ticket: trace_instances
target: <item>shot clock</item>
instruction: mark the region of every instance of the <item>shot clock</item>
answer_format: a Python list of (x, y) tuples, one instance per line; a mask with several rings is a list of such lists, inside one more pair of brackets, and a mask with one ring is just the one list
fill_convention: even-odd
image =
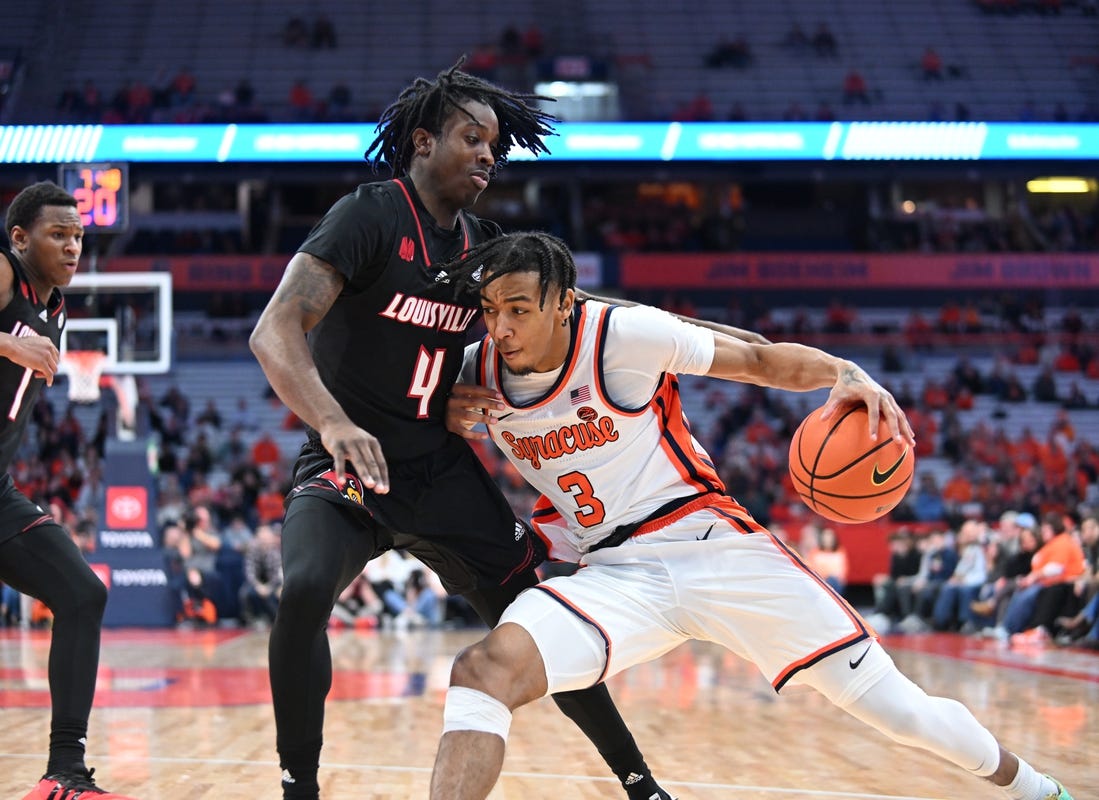
[(128, 194), (128, 165), (116, 163), (105, 163), (87, 164), (73, 163), (59, 165), (59, 184), (76, 198), (78, 212), (87, 233), (120, 232), (126, 229), (129, 209)]

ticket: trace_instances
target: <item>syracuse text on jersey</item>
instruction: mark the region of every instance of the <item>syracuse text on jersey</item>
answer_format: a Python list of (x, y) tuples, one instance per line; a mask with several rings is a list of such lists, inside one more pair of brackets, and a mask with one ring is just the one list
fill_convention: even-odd
[(387, 318), (421, 327), (450, 332), (464, 332), (479, 312), (479, 308), (472, 308), (411, 296), (407, 296), (400, 292), (395, 292), (393, 298), (380, 315)]
[[(540, 469), (542, 460), (551, 460), (567, 454), (602, 446), (619, 438), (613, 418), (605, 415), (594, 419), (595, 413), (593, 409), (585, 407), (577, 415), (582, 417), (582, 421), (550, 431), (543, 435), (517, 437), (509, 431), (501, 431), (500, 436), (511, 449), (516, 458), (529, 461), (534, 469)], [(591, 415), (583, 415), (586, 410)]]

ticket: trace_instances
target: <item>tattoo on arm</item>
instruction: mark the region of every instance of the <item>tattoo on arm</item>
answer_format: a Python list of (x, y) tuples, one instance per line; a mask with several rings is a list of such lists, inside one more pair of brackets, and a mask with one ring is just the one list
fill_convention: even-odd
[(293, 306), (300, 314), (304, 323), (305, 330), (311, 329), (329, 310), (344, 287), (345, 279), (330, 265), (316, 257), (300, 253), (292, 262), (277, 292), (277, 303)]
[(849, 385), (856, 383), (865, 383), (864, 374), (860, 368), (850, 366), (842, 369), (840, 375), (840, 380)]

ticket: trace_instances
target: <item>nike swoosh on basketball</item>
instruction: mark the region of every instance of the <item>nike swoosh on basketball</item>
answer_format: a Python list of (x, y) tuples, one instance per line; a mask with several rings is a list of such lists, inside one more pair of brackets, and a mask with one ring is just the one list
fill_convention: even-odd
[(852, 670), (857, 669), (871, 649), (873, 643), (871, 642), (867, 647), (865, 651), (860, 655), (858, 659), (854, 660), (849, 660), (849, 666)]
[(871, 480), (874, 485), (880, 485), (886, 482), (899, 468), (903, 462), (908, 452), (907, 445), (901, 455), (893, 465), (883, 472), (879, 470), (878, 465), (875, 463), (872, 473)]

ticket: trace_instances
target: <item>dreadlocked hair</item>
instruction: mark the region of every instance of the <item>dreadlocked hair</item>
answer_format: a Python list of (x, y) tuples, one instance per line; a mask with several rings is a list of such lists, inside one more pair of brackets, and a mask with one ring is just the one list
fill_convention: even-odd
[(408, 172), (414, 150), (412, 132), (421, 127), (435, 135), (441, 134), (446, 119), (464, 102), (474, 100), (492, 108), (498, 119), (500, 139), (494, 151), (496, 162), (494, 171), (506, 163), (509, 151), (516, 145), (529, 150), (535, 155), (549, 152), (543, 141), (544, 136), (552, 135), (555, 118), (532, 105), (531, 101), (552, 99), (541, 95), (512, 92), (459, 70), (465, 60), (465, 55), (451, 67), (439, 73), (433, 81), (417, 77), (382, 114), (375, 130), (378, 135), (364, 154), (376, 173), (384, 161), (397, 177)]
[(538, 272), (540, 289), (539, 307), (543, 309), (551, 287), (558, 287), (557, 302), (563, 304), (568, 290), (576, 287), (577, 269), (571, 253), (564, 241), (543, 232), (529, 231), (508, 234), (495, 238), (471, 248), (442, 268), (452, 277), (457, 295), (464, 290), (478, 290), (504, 275), (520, 272)]

